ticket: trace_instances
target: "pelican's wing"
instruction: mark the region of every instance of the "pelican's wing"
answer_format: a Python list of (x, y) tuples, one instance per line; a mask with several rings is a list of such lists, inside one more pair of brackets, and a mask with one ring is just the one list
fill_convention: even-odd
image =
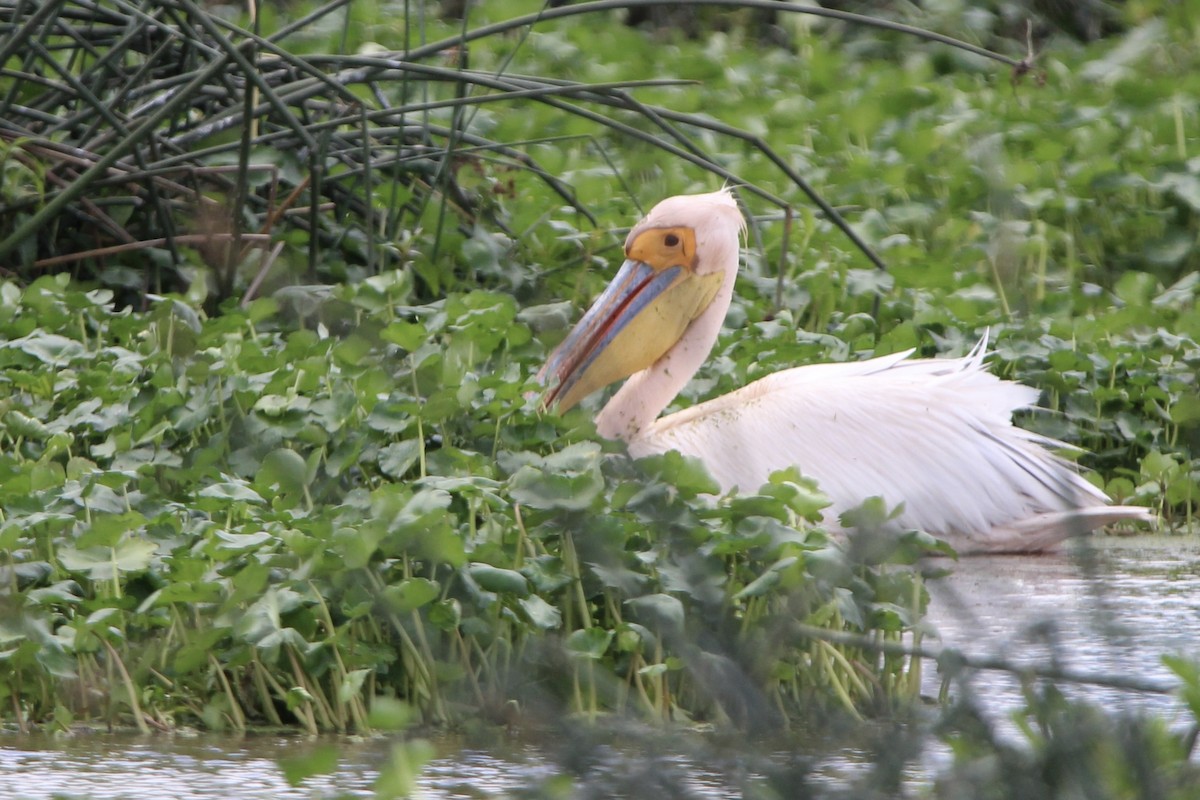
[(774, 470), (794, 465), (816, 481), (833, 502), (826, 521), (872, 496), (881, 496), (889, 507), (905, 504), (897, 523), (960, 541), (965, 536), (976, 549), (1036, 550), (1118, 518), (1145, 517), (1146, 510), (1106, 508), (1110, 515), (1096, 522), (1076, 511), (1105, 506), (1108, 497), (1079, 476), (1070, 464), (1046, 449), (1061, 444), (1011, 425), (1012, 412), (1036, 403), (1037, 390), (997, 378), (983, 367), (983, 342), (969, 356), (957, 359), (907, 360), (907, 352), (861, 362), (810, 366), (780, 371), (734, 392), (660, 419), (629, 445), (634, 456), (676, 450), (700, 458), (725, 490), (755, 491)]

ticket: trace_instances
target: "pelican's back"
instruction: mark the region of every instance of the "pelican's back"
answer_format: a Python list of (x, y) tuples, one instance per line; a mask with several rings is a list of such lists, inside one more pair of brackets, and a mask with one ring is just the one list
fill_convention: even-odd
[(881, 496), (889, 508), (905, 504), (896, 524), (944, 537), (961, 550), (1042, 550), (1073, 534), (1082, 533), (1121, 518), (1146, 518), (1147, 510), (1105, 506), (1109, 499), (1048, 448), (1065, 445), (1013, 426), (1012, 413), (1037, 402), (1037, 390), (997, 378), (983, 367), (983, 343), (965, 358), (907, 360), (908, 352), (858, 362), (800, 367), (775, 373), (729, 394), (660, 419), (629, 444), (637, 456), (674, 450), (702, 459), (724, 490), (755, 491), (772, 472), (793, 465), (815, 480), (833, 502), (825, 521), (836, 527), (837, 516), (872, 496)]

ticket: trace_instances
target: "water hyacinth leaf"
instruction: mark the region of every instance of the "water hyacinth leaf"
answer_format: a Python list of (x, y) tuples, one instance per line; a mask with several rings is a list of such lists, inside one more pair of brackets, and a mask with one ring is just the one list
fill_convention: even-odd
[(885, 548), (886, 556), (886, 563), (901, 564), (915, 564), (932, 555), (942, 555), (956, 560), (958, 556), (952, 545), (921, 530), (909, 530), (901, 533), (894, 538), (894, 546), (889, 549)]
[(45, 489), (50, 489), (63, 486), (66, 480), (65, 470), (59, 462), (53, 461), (49, 463), (37, 463), (28, 473), (29, 492), (35, 492)]
[(175, 653), (171, 663), (174, 670), (180, 674), (187, 674), (202, 667), (207, 664), (216, 644), (227, 636), (229, 630), (215, 627), (195, 632)]
[(432, 602), (436, 599), (441, 592), (441, 586), (433, 581), (423, 578), (409, 578), (403, 580), (399, 583), (385, 587), (383, 591), (383, 597), (389, 608), (399, 613), (411, 612)]
[(333, 540), (337, 554), (342, 558), (346, 567), (350, 569), (360, 569), (368, 565), (378, 549), (380, 543), (386, 535), (386, 528), (382, 523), (373, 520), (358, 527), (341, 527), (334, 531)]
[(0, 648), (11, 648), (13, 645), (26, 639), (25, 631), (17, 618), (8, 617), (4, 618), (0, 618)]
[(596, 627), (577, 630), (566, 638), (565, 647), (569, 653), (578, 657), (593, 660), (599, 660), (603, 658), (615, 635), (614, 631)]
[(51, 432), (42, 422), (27, 415), (16, 409), (11, 409), (3, 415), (3, 420), (7, 434), (13, 438), (22, 438), (43, 441), (51, 436)]
[(1179, 397), (1171, 407), (1170, 412), (1171, 420), (1182, 427), (1189, 427), (1200, 421), (1200, 395), (1194, 394), (1184, 394)]
[(290, 411), (304, 411), (310, 407), (310, 401), (305, 397), (290, 395), (267, 394), (261, 397), (254, 403), (253, 409), (269, 417), (280, 417)]
[(300, 454), (289, 448), (278, 448), (268, 453), (264, 459), (255, 479), (255, 483), (264, 487), (278, 486), (284, 492), (301, 492), (308, 484), (309, 480), (307, 463)]
[(240, 534), (218, 529), (213, 532), (218, 540), (216, 544), (216, 549), (235, 553), (256, 551), (261, 549), (263, 545), (275, 538), (269, 533), (262, 531), (246, 534)]
[(545, 601), (541, 596), (535, 594), (518, 600), (519, 604), (532, 623), (541, 630), (550, 630), (560, 628), (562, 621), (562, 613), (558, 608)]
[(1180, 464), (1173, 456), (1157, 451), (1151, 451), (1143, 457), (1141, 465), (1141, 473), (1143, 477), (1165, 483), (1177, 474), (1180, 468)]
[(382, 402), (374, 406), (364, 423), (371, 429), (388, 435), (400, 435), (408, 433), (411, 429), (415, 429), (415, 421), (412, 413), (414, 406), (407, 403)]
[(359, 669), (347, 672), (338, 687), (338, 698), (340, 702), (347, 703), (359, 696), (366, 679), (373, 671), (369, 669)]
[(1167, 308), (1190, 308), (1195, 301), (1197, 294), (1197, 287), (1200, 283), (1200, 272), (1189, 272), (1162, 292), (1153, 302), (1153, 306)]
[(0, 348), (9, 348), (18, 350), (32, 356), (47, 366), (56, 367), (65, 367), (74, 361), (85, 357), (88, 353), (79, 341), (44, 331), (36, 331), (26, 336), (1, 344)]
[(821, 490), (815, 479), (802, 475), (797, 467), (792, 467), (774, 472), (768, 477), (768, 482), (758, 489), (760, 494), (776, 498), (785, 503), (799, 517), (813, 521), (820, 521), (823, 509), (831, 505), (830, 499)]
[(195, 333), (200, 333), (202, 327), (200, 319), (194, 308), (176, 297), (166, 297), (154, 294), (147, 294), (146, 297), (151, 300), (159, 301), (156, 311), (161, 310), (160, 318), (169, 313), (175, 319), (183, 323), (185, 327)]
[(844, 620), (861, 629), (865, 628), (866, 622), (863, 611), (853, 591), (848, 588), (839, 586), (834, 588), (834, 606)]
[(404, 303), (408, 301), (413, 288), (412, 274), (406, 269), (397, 269), (370, 276), (359, 283), (347, 287), (351, 294), (347, 299), (362, 307), (377, 310), (389, 309), (400, 303)]
[(497, 567), (484, 563), (472, 563), (467, 566), (467, 570), (471, 578), (484, 590), (498, 594), (510, 594), (519, 597), (525, 597), (529, 595), (530, 591), (528, 582), (524, 575), (516, 571)]
[[(233, 629), (234, 635), (251, 644), (259, 644), (268, 636), (278, 633), (282, 628), (282, 616), (298, 608), (303, 602), (302, 596), (292, 590), (271, 587), (242, 614), (238, 616)], [(273, 646), (279, 646), (277, 640)]]
[(100, 512), (111, 514), (120, 514), (128, 510), (128, 505), (125, 499), (103, 484), (92, 482), (71, 481), (67, 480), (61, 494), (62, 498), (73, 502), (81, 508), (86, 508), (93, 513)]
[(551, 303), (524, 307), (517, 314), (516, 319), (536, 332), (555, 330), (565, 330), (570, 324), (575, 314), (574, 304), (568, 301), (560, 301)]
[(54, 637), (47, 637), (40, 641), (36, 654), (36, 660), (47, 673), (58, 678), (72, 680), (77, 679), (76, 661), (72, 654), (65, 649), (60, 641)]
[(657, 646), (658, 638), (650, 630), (639, 624), (625, 621), (618, 629), (616, 639), (616, 648), (622, 652), (649, 652), (651, 648)]
[(11, 581), (15, 578), (19, 586), (40, 584), (51, 577), (56, 571), (56, 567), (46, 561), (30, 561), (14, 564), (10, 566), (0, 567), (0, 577), (11, 586)]
[[(42, 587), (31, 590), (24, 595), (30, 602), (37, 605), (43, 605), (60, 604), (68, 606), (77, 605), (83, 601), (83, 591), (79, 584), (73, 580), (59, 581), (51, 586)], [(0, 638), (0, 646), (4, 643)]]
[(847, 289), (851, 295), (863, 295), (886, 294), (894, 288), (895, 278), (891, 273), (876, 269), (849, 269), (846, 275), (846, 283)]
[(643, 667), (638, 670), (638, 674), (647, 678), (656, 678), (664, 676), (671, 668), (665, 663), (655, 663)]
[[(372, 493), (372, 507), (377, 509), (376, 518), (385, 520), (389, 534), (381, 544), (386, 553), (405, 552), (435, 562), (458, 566), (466, 561), (465, 540), (453, 529), (449, 507), (453, 497), (445, 490), (422, 488), (403, 501), (403, 493), (388, 491)], [(391, 511), (401, 499), (404, 505), (397, 511)]]
[(263, 593), (270, 576), (270, 567), (266, 564), (259, 561), (249, 561), (233, 577), (231, 582), (234, 590), (228, 601), (232, 603), (243, 603), (258, 598), (258, 602), (268, 602), (278, 605), (278, 597), (268, 597)]
[(108, 607), (98, 609), (87, 616), (84, 621), (87, 628), (94, 630), (101, 627), (107, 627), (107, 622), (115, 617), (119, 620), (123, 612), (117, 608)]
[(742, 590), (734, 594), (734, 599), (741, 600), (746, 598), (766, 595), (776, 588), (781, 583), (781, 572), (797, 563), (799, 559), (793, 556), (781, 559), (773, 564), (768, 570), (745, 586)]
[(626, 604), (630, 607), (641, 622), (649, 628), (660, 633), (673, 634), (683, 633), (685, 617), (685, 610), (682, 602), (676, 597), (661, 593), (626, 600)]
[(361, 364), (365, 361), (372, 350), (372, 345), (367, 339), (357, 335), (350, 335), (336, 344), (333, 349), (332, 354), (341, 365), (353, 367)]
[(450, 598), (433, 604), (429, 609), (428, 618), (431, 624), (444, 631), (451, 631), (459, 627), (462, 619), (462, 605), (456, 598)]
[(720, 493), (720, 487), (700, 459), (682, 455), (677, 451), (672, 450), (664, 454), (650, 456), (639, 460), (639, 464), (646, 473), (675, 487), (683, 497), (688, 498), (703, 494), (716, 495)]
[(807, 571), (815, 578), (833, 584), (842, 583), (852, 571), (852, 567), (843, 548), (833, 544), (807, 553), (804, 558)]
[(275, 663), (280, 656), (280, 649), (286, 645), (301, 655), (305, 655), (321, 645), (309, 642), (301, 633), (293, 628), (284, 628), (279, 630), (271, 632), (255, 643), (255, 647), (262, 655), (262, 659), (267, 663)]
[(909, 609), (890, 603), (873, 603), (869, 605), (870, 617), (870, 623), (873, 628), (885, 631), (901, 631), (911, 624), (912, 615)]
[(596, 442), (585, 442), (568, 446), (559, 452), (520, 467), (510, 478), (509, 489), (514, 500), (530, 507), (545, 510), (555, 509), (577, 511), (588, 509), (604, 490), (604, 480), (600, 470), (601, 448)]
[(70, 547), (60, 549), (58, 553), (59, 560), (66, 569), (87, 574), (92, 580), (110, 580), (124, 573), (143, 571), (149, 566), (157, 549), (157, 544), (138, 537), (126, 537), (114, 547), (91, 547), (82, 549)]
[(409, 439), (403, 441), (390, 444), (380, 450), (378, 462), (382, 472), (392, 478), (400, 479), (407, 475), (420, 458), (421, 442), (415, 439)]
[(767, 517), (782, 522), (787, 521), (790, 516), (788, 506), (776, 497), (765, 494), (745, 494), (733, 497), (729, 502), (729, 508), (735, 519), (741, 519), (755, 517)]
[(298, 686), (293, 686), (288, 689), (285, 694), (285, 699), (286, 705), (289, 710), (294, 710), (302, 706), (312, 703), (313, 699), (312, 695), (306, 688)]
[(125, 534), (142, 528), (146, 522), (146, 518), (141, 514), (134, 511), (120, 514), (93, 514), (91, 523), (76, 541), (76, 547), (90, 547), (97, 546), (110, 547), (115, 546)]
[[(222, 482), (205, 487), (198, 492), (197, 496), (205, 500), (212, 500), (232, 502), (242, 502), (256, 504), (265, 504), (264, 499), (245, 482), (239, 479), (228, 479)], [(205, 503), (205, 507), (211, 510), (218, 510), (224, 504)]]
[(520, 570), (530, 581), (539, 593), (549, 595), (554, 593), (569, 585), (575, 580), (574, 576), (566, 571), (561, 558), (549, 555), (540, 555), (533, 559), (527, 559), (522, 565)]
[(872, 496), (863, 501), (859, 506), (847, 510), (839, 516), (839, 523), (846, 529), (859, 529), (863, 531), (878, 531), (887, 527), (889, 523), (903, 512), (903, 504), (898, 505), (894, 508), (889, 510), (882, 497)]
[(386, 326), (380, 333), (380, 338), (387, 342), (394, 344), (411, 353), (427, 341), (429, 335), (425, 326), (417, 323), (402, 321), (395, 321)]
[[(589, 561), (588, 566), (591, 573), (606, 587), (615, 589), (627, 595), (635, 595), (644, 589), (650, 580), (649, 576), (630, 568), (619, 562), (604, 564)], [(566, 581), (572, 580), (569, 575), (564, 577)]]

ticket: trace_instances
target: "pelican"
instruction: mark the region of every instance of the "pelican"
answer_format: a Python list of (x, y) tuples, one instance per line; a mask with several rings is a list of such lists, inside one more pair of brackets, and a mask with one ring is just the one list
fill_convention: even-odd
[(701, 460), (724, 492), (757, 490), (774, 471), (793, 466), (815, 481), (832, 502), (825, 512), (825, 527), (840, 532), (838, 517), (874, 495), (901, 511), (893, 522), (899, 529), (920, 529), (946, 540), (959, 552), (1036, 552), (1052, 548), (1062, 540), (1120, 520), (1149, 520), (1147, 508), (1109, 505), (1109, 498), (1051, 450), (1068, 446), (1012, 425), (1013, 411), (1034, 406), (1039, 393), (1031, 387), (997, 378), (985, 368), (986, 336), (965, 358), (911, 359), (912, 350), (858, 362), (813, 365), (781, 370), (732, 392), (665, 416), (659, 416), (707, 358), (718, 336), (732, 298), (745, 222), (728, 189), (711, 193), (671, 197), (657, 204), (627, 235), (624, 262), (613, 280), (538, 372), (546, 406), (565, 411), (596, 390), (629, 377), (595, 418), (599, 435), (624, 441), (633, 458), (675, 450)]

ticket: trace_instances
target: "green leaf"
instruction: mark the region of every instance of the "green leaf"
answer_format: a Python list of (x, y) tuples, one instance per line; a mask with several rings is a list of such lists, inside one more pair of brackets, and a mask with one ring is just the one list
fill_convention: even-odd
[(294, 787), (300, 786), (307, 779), (315, 775), (325, 775), (334, 774), (337, 770), (339, 758), (339, 748), (331, 743), (305, 747), (303, 753), (279, 759), (278, 764), (288, 783)]
[(341, 703), (349, 703), (360, 694), (366, 678), (374, 671), (370, 669), (359, 669), (347, 672), (338, 687), (338, 698)]
[(414, 351), (428, 340), (429, 334), (425, 326), (421, 324), (402, 321), (397, 321), (391, 323), (380, 332), (380, 336), (383, 340), (396, 345), (410, 352)]
[(578, 511), (589, 508), (604, 490), (604, 480), (600, 470), (601, 448), (596, 442), (585, 442), (566, 447), (559, 452), (520, 467), (510, 478), (509, 490), (515, 501), (539, 509), (557, 509)]
[(257, 504), (265, 504), (264, 499), (247, 484), (239, 480), (232, 480), (215, 484), (202, 488), (196, 495), (201, 498), (209, 498), (219, 500)]
[(613, 631), (597, 627), (592, 627), (586, 629), (576, 630), (566, 639), (565, 646), (568, 652), (576, 656), (592, 660), (601, 660), (615, 636)]
[(679, 599), (671, 595), (660, 593), (626, 600), (626, 604), (631, 608), (639, 620), (650, 629), (663, 633), (680, 633), (684, 630), (685, 612), (683, 604)]
[(51, 432), (43, 423), (15, 409), (11, 409), (4, 414), (3, 419), (4, 424), (8, 431), (9, 435), (15, 438), (24, 438), (42, 442), (51, 436)]
[(77, 360), (84, 358), (87, 354), (83, 345), (78, 341), (56, 334), (38, 331), (28, 335), (0, 345), (0, 347), (14, 348), (32, 356), (47, 366), (56, 367), (64, 367)]
[(92, 522), (75, 543), (80, 547), (113, 547), (129, 532), (139, 530), (144, 527), (146, 520), (142, 514), (135, 512), (128, 512), (119, 514), (95, 513), (92, 517)]
[(1170, 412), (1171, 420), (1181, 426), (1189, 427), (1200, 420), (1200, 395), (1194, 394), (1183, 394), (1171, 407)]
[(278, 448), (267, 454), (254, 481), (261, 487), (269, 487), (277, 484), (283, 492), (301, 491), (308, 485), (308, 470), (306, 462), (300, 454), (289, 448)]
[(63, 566), (70, 571), (86, 573), (92, 580), (110, 580), (125, 573), (143, 571), (149, 566), (157, 549), (157, 544), (141, 538), (129, 537), (122, 541), (115, 547), (90, 547), (81, 549), (70, 547), (60, 549), (58, 557)]
[(441, 586), (433, 581), (423, 578), (410, 578), (403, 580), (396, 584), (385, 587), (383, 594), (384, 599), (392, 610), (401, 613), (410, 612), (433, 602), (441, 592)]
[(781, 572), (787, 569), (799, 561), (798, 557), (785, 557), (771, 565), (768, 570), (752, 581), (734, 595), (735, 599), (740, 600), (750, 597), (763, 596), (773, 591), (781, 582)]
[(467, 566), (467, 570), (473, 580), (484, 590), (494, 592), (498, 594), (511, 594), (520, 597), (527, 597), (530, 591), (528, 581), (521, 573), (483, 563), (472, 563)]
[(414, 438), (390, 444), (380, 450), (379, 461), (380, 470), (390, 477), (399, 479), (404, 477), (418, 461), (422, 443)]
[(394, 745), (388, 760), (380, 771), (373, 786), (374, 794), (378, 800), (390, 800), (411, 797), (416, 787), (416, 783), (426, 763), (433, 759), (436, 754), (432, 744), (419, 738)]
[(547, 602), (538, 595), (531, 595), (519, 600), (519, 604), (532, 623), (541, 630), (550, 630), (559, 628), (562, 623), (562, 614), (559, 609)]

